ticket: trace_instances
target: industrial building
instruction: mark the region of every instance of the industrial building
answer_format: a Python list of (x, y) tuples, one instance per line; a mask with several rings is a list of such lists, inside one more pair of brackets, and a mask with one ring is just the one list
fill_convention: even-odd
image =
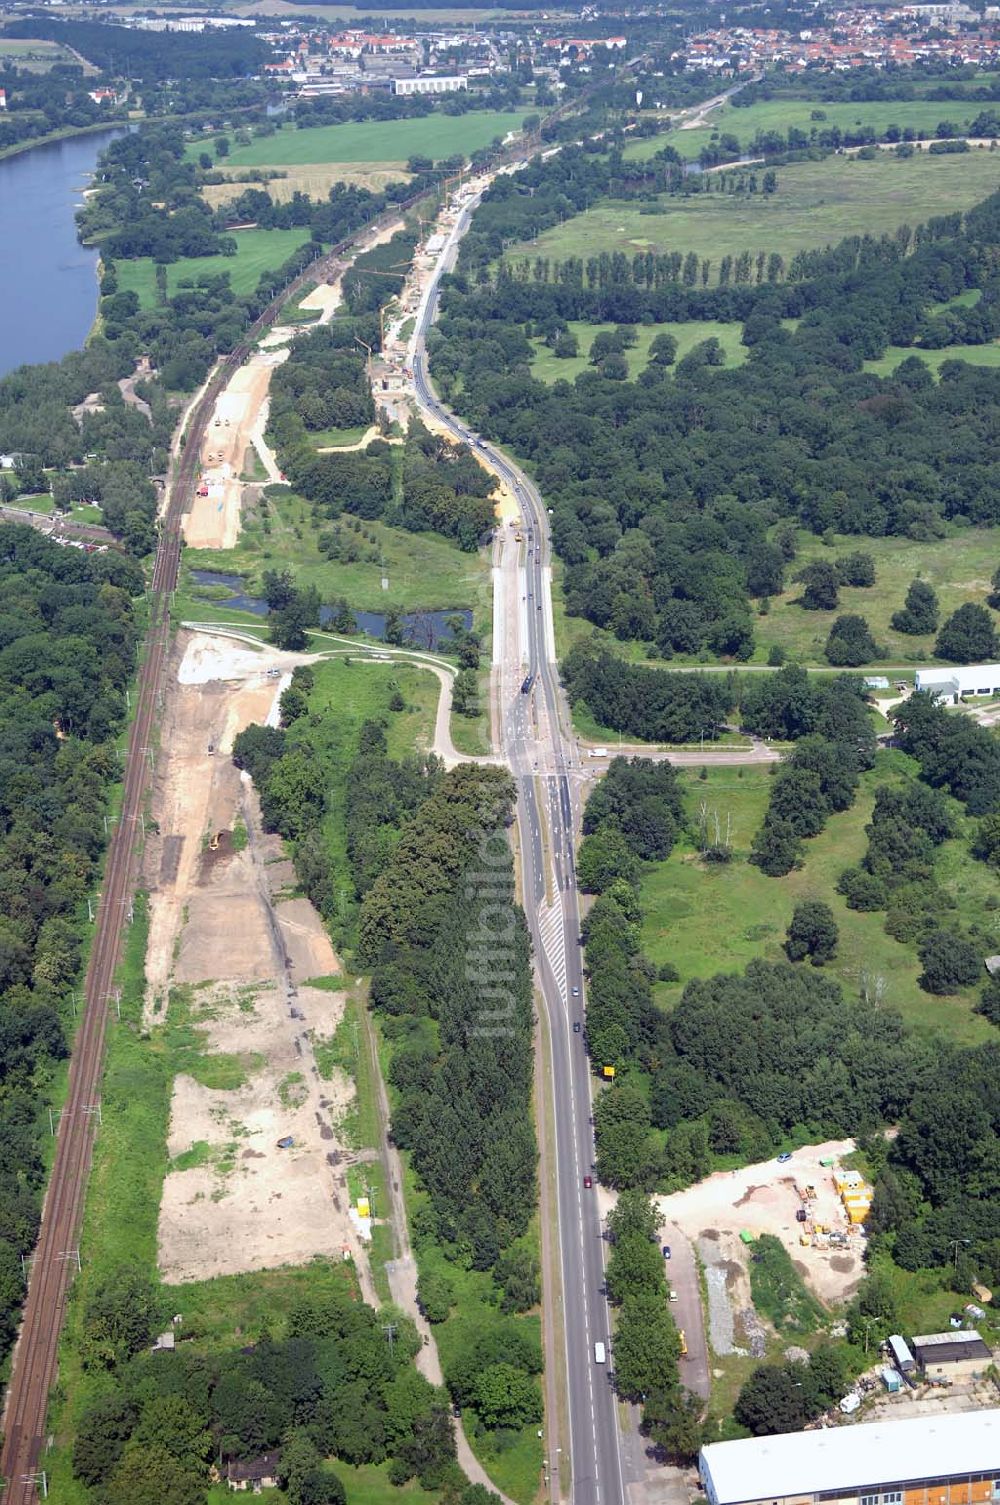
[(911, 1339), (911, 1348), (927, 1380), (942, 1380), (957, 1383), (980, 1378), (992, 1361), (992, 1351), (976, 1330), (955, 1330), (944, 1333), (916, 1336)]
[(453, 75), (451, 76), (424, 76), (408, 78), (396, 77), (394, 81), (394, 94), (399, 95), (412, 95), (421, 94), (438, 95), (468, 89), (468, 77), (464, 75)]
[(915, 673), (915, 690), (931, 693), (935, 699), (958, 703), (962, 698), (970, 696), (977, 697), (1000, 695), (1000, 664), (959, 665), (942, 668), (920, 669)]
[(711, 1505), (845, 1505), (984, 1505), (1000, 1497), (1000, 1409), (900, 1420), (710, 1444), (702, 1449), (699, 1462), (702, 1487)]

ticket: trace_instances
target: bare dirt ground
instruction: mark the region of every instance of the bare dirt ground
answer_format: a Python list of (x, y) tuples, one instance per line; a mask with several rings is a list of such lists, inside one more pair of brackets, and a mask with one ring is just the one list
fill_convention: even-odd
[(275, 203), (288, 202), (297, 190), (319, 201), (325, 200), (336, 182), (366, 188), (377, 194), (390, 183), (408, 183), (413, 176), (406, 172), (404, 163), (383, 162), (371, 164), (356, 164), (338, 163), (283, 167), (279, 169), (285, 176), (250, 185), (236, 181), (243, 169), (235, 169), (226, 183), (204, 185), (201, 191), (206, 202), (214, 209), (237, 198), (248, 186), (266, 191)]
[(201, 490), (207, 487), (207, 496), (196, 495), (184, 520), (185, 541), (192, 547), (225, 549), (235, 546), (240, 533), (241, 507), (244, 484), (241, 480), (248, 450), (257, 448), (272, 480), (273, 456), (262, 451), (263, 432), (266, 425), (269, 386), (273, 369), (288, 358), (287, 346), (257, 351), (237, 371), (217, 401), (213, 419), (208, 428), (202, 450)]
[(827, 1227), (846, 1232), (849, 1226), (829, 1171), (819, 1160), (832, 1156), (838, 1159), (854, 1149), (853, 1140), (830, 1142), (796, 1151), (790, 1161), (782, 1165), (773, 1160), (735, 1172), (719, 1172), (683, 1192), (655, 1198), (665, 1224), (674, 1223), (692, 1240), (712, 1239), (719, 1251), (718, 1263), (726, 1265), (727, 1285), (741, 1306), (750, 1294), (739, 1273), (727, 1267), (737, 1265), (746, 1272), (746, 1250), (739, 1238), (740, 1231), (772, 1234), (782, 1241), (807, 1284), (825, 1303), (842, 1303), (851, 1295), (863, 1276), (862, 1241), (856, 1234), (847, 1246), (824, 1249), (800, 1245), (801, 1226), (794, 1216), (803, 1203), (795, 1187), (813, 1185), (818, 1198), (810, 1203), (811, 1215)]
[[(367, 1296), (372, 1289), (364, 1246), (348, 1212), (347, 1151), (337, 1130), (354, 1088), (344, 1076), (320, 1080), (311, 1042), (331, 1036), (343, 1011), (343, 994), (307, 985), (312, 978), (336, 975), (340, 966), (319, 917), (308, 901), (288, 894), (294, 875), (277, 838), (263, 835), (253, 786), (228, 757), (236, 734), (251, 721), (265, 721), (298, 656), (261, 651), (209, 634), (180, 633), (175, 678), (168, 696), (152, 811), (160, 831), (148, 842), (144, 878), (150, 892), (146, 1022), (192, 1026), (191, 1071), (175, 1077), (168, 1148), (172, 1163), (165, 1182), (159, 1225), (159, 1260), (164, 1279), (173, 1283), (351, 1252)], [(276, 1140), (291, 1134), (295, 1145), (279, 1151)], [(205, 1082), (239, 1081), (229, 1090)]]

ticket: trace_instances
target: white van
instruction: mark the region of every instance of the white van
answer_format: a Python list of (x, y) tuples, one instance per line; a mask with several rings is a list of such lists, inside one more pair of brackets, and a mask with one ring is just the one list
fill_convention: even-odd
[(594, 1355), (595, 1363), (603, 1365), (606, 1361), (606, 1352), (604, 1343), (600, 1341), (596, 1341), (594, 1345)]

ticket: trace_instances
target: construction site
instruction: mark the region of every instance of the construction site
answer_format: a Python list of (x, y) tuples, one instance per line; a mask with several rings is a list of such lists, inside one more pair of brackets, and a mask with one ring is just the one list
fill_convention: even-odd
[(171, 1283), (300, 1262), (316, 1254), (353, 1257), (365, 1292), (371, 1291), (363, 1223), (351, 1209), (346, 1173), (353, 1158), (339, 1127), (352, 1102), (354, 1084), (335, 1068), (324, 1080), (317, 1069), (316, 1050), (334, 1034), (344, 1009), (344, 994), (334, 982), (341, 968), (318, 913), (305, 898), (295, 896), (295, 873), (278, 837), (264, 834), (252, 782), (231, 761), (234, 738), (250, 722), (276, 724), (277, 700), (300, 656), (251, 649), (210, 633), (179, 633), (164, 716), (163, 745), (152, 794), (153, 828), (145, 851), (143, 880), (151, 896), (145, 1024), (193, 1031), (192, 1068), (174, 1078), (168, 1146), (169, 1161), (159, 1218), (158, 1244), (161, 1273)]

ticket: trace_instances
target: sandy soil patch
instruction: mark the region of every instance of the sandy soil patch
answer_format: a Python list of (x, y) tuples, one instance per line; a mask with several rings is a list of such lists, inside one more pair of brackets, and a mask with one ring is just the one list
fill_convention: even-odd
[(213, 209), (233, 201), (249, 188), (266, 191), (275, 203), (288, 202), (297, 190), (318, 201), (325, 200), (331, 188), (338, 183), (366, 188), (375, 193), (381, 192), (389, 183), (410, 182), (412, 177), (401, 163), (383, 162), (371, 164), (311, 164), (299, 167), (292, 166), (273, 169), (287, 175), (267, 182), (250, 184), (237, 182), (235, 177), (245, 169), (234, 168), (232, 177), (225, 183), (203, 185), (202, 196)]
[[(347, 1213), (347, 1189), (335, 1170), (342, 1156), (334, 1128), (351, 1099), (354, 1086), (337, 1072), (330, 1082), (321, 1082), (305, 1055), (303, 1032), (309, 1027), (324, 1035), (331, 1033), (343, 1011), (343, 995), (310, 989), (303, 1020), (292, 1020), (281, 988), (273, 985), (257, 989), (216, 987), (197, 996), (202, 1006), (192, 1014), (195, 1023), (204, 1022), (210, 1050), (266, 1063), (260, 1070), (250, 1070), (242, 1086), (230, 1091), (209, 1090), (188, 1075), (175, 1078), (168, 1152), (177, 1166), (166, 1177), (159, 1221), (160, 1267), (165, 1280), (172, 1283), (299, 1262), (314, 1254), (340, 1255), (344, 1247), (358, 1252)], [(294, 1146), (279, 1150), (277, 1140), (291, 1135)]]
[[(350, 1156), (338, 1130), (354, 1088), (346, 1078), (320, 1080), (311, 1041), (330, 1038), (343, 1012), (343, 994), (301, 986), (307, 978), (336, 974), (340, 965), (318, 916), (305, 898), (283, 899), (295, 876), (278, 838), (263, 834), (253, 784), (230, 761), (233, 738), (252, 721), (266, 722), (291, 669), (303, 656), (261, 651), (211, 633), (182, 633), (178, 640), (179, 660), (167, 703), (153, 808), (158, 829), (147, 842), (144, 879), (150, 891), (146, 1018), (151, 1026), (187, 1003), (190, 1023), (202, 1034), (201, 1062), (194, 1074), (175, 1078), (168, 1151), (174, 1164), (164, 1185), (158, 1232), (159, 1261), (165, 1280), (175, 1282), (267, 1267), (348, 1249), (358, 1266), (362, 1289), (372, 1295), (365, 1251), (358, 1229), (349, 1217), (347, 1175)], [(213, 1054), (223, 1054), (244, 1072), (242, 1084), (232, 1090), (210, 1087)], [(294, 1147), (278, 1151), (277, 1139), (292, 1135)]]
[[(830, 1304), (846, 1301), (863, 1277), (863, 1237), (855, 1232), (846, 1247), (803, 1247), (800, 1242), (801, 1225), (796, 1221), (796, 1211), (804, 1205), (797, 1188), (814, 1185), (818, 1198), (809, 1204), (817, 1222), (846, 1234), (850, 1227), (832, 1180), (831, 1170), (820, 1166), (820, 1160), (832, 1156), (838, 1159), (855, 1148), (852, 1140), (830, 1142), (796, 1151), (789, 1163), (779, 1164), (776, 1159), (735, 1172), (719, 1172), (685, 1191), (655, 1198), (665, 1224), (676, 1224), (692, 1241), (711, 1236), (720, 1251), (720, 1262), (747, 1270), (746, 1248), (739, 1240), (740, 1232), (771, 1233), (783, 1242), (805, 1281), (822, 1300)], [(749, 1288), (741, 1289), (726, 1279), (735, 1308), (749, 1304)]]
[[(327, 933), (316, 911), (307, 898), (294, 898), (278, 904), (275, 911), (293, 975), (301, 979), (339, 974), (341, 967)], [(269, 869), (268, 877), (273, 884), (274, 876)]]
[(202, 548), (233, 548), (239, 537), (244, 483), (240, 480), (248, 448), (257, 448), (267, 422), (267, 400), (272, 370), (288, 358), (288, 347), (257, 350), (235, 373), (225, 389), (219, 396), (203, 442), (199, 490), (207, 494), (193, 497), (191, 508), (184, 518), (184, 535), (189, 546)]

